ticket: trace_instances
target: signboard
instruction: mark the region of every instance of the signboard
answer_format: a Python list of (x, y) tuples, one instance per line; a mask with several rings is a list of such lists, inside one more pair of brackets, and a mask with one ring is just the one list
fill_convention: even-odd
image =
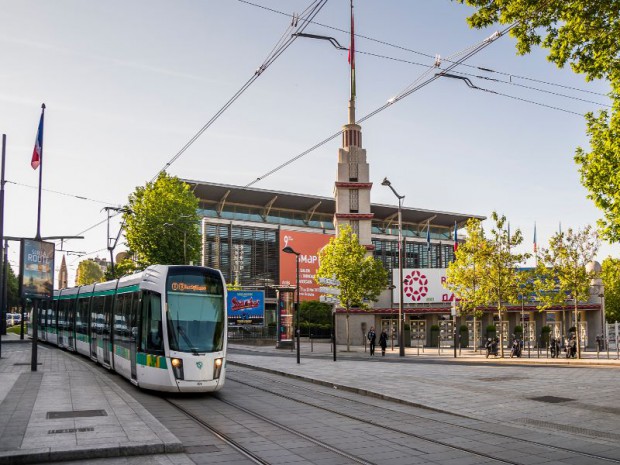
[[(448, 303), (453, 302), (455, 298), (454, 294), (443, 286), (446, 280), (446, 274), (447, 270), (444, 268), (427, 268), (423, 269), (403, 269), (403, 303), (437, 303), (441, 302)], [(393, 269), (393, 283), (396, 286), (393, 291), (393, 303), (400, 303), (399, 269)]]
[(330, 295), (322, 295), (319, 297), (319, 301), (323, 303), (333, 304), (337, 304), (339, 303), (339, 299), (337, 297)]
[(228, 291), (227, 297), (228, 319), (228, 325), (263, 325), (265, 305), (264, 291)]
[(282, 249), (287, 246), (292, 247), (299, 254), (300, 296), (300, 301), (319, 300), (319, 286), (315, 281), (315, 275), (319, 265), (319, 251), (327, 244), (332, 236), (327, 234), (280, 230), (280, 285), (287, 286), (296, 286), (296, 256), (292, 254), (282, 252)]
[(21, 262), (20, 267), (22, 271), (21, 292), (21, 298), (40, 299), (45, 299), (52, 298), (53, 294), (54, 264), (55, 244), (47, 242), (26, 239), (22, 239), (21, 244)]

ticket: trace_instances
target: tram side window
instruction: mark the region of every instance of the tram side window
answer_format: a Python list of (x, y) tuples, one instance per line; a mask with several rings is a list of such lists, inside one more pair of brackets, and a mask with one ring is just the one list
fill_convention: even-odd
[(130, 341), (136, 341), (138, 337), (139, 314), (140, 304), (140, 297), (138, 292), (134, 292), (132, 295), (132, 300), (131, 307), (129, 313), (128, 324), (128, 328), (130, 328)]
[(163, 344), (162, 314), (161, 309), (161, 295), (151, 292), (144, 292), (142, 300), (142, 327), (141, 336), (142, 338), (140, 346), (143, 351), (154, 353), (163, 353), (164, 349)]
[(78, 299), (76, 309), (76, 332), (79, 334), (88, 334), (88, 315), (89, 297)]

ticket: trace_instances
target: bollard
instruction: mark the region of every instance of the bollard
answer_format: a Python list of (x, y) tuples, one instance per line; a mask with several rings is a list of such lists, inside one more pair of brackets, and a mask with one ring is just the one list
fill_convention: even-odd
[(311, 352), (313, 352), (313, 340), (311, 332), (310, 335), (310, 340), (311, 348)]

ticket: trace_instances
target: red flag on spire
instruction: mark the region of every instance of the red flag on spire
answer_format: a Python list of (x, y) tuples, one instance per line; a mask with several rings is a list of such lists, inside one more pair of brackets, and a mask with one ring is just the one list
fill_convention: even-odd
[(353, 1), (351, 0), (351, 29), (350, 46), (348, 56), (348, 61), (350, 65), (351, 69), (351, 99), (355, 98), (356, 93), (355, 84), (355, 60), (354, 55), (355, 51), (354, 42), (354, 24), (353, 5)]

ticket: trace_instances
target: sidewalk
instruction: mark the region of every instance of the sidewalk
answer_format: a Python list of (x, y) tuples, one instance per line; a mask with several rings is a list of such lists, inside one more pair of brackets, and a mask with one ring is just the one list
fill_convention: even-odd
[[(116, 385), (99, 374), (94, 364), (86, 359), (76, 358), (63, 351), (42, 345), (38, 345), (38, 365), (36, 373), (31, 371), (31, 355), (32, 341), (28, 339), (21, 340), (14, 333), (1, 336), (2, 349), (0, 361), (0, 464), (26, 464), (59, 461), (174, 453), (183, 452), (183, 444), (174, 436), (141, 405)], [(174, 463), (170, 460), (157, 459), (153, 463)]]
[[(523, 351), (522, 358), (510, 358), (510, 349), (504, 349), (504, 359), (499, 356), (486, 358), (486, 349), (475, 350), (467, 348), (456, 351), (456, 358), (453, 347), (442, 347), (439, 351), (438, 347), (405, 347), (405, 357), (400, 357), (398, 346), (388, 346), (385, 357), (389, 360), (397, 359), (403, 361), (413, 362), (417, 361), (424, 362), (499, 364), (524, 364), (564, 366), (609, 366), (620, 367), (620, 361), (615, 350), (609, 351), (609, 359), (607, 352), (602, 352), (582, 351), (580, 359), (566, 359), (565, 352), (561, 352), (559, 358), (551, 358), (545, 350), (531, 349), (528, 353), (527, 346)], [(309, 342), (307, 338), (301, 338), (300, 355), (333, 358), (332, 344), (324, 340), (320, 342)], [(287, 352), (295, 353), (295, 349), (276, 349), (275, 344), (260, 346), (241, 341), (229, 341), (229, 348), (237, 348), (250, 351), (268, 354), (283, 354)], [(337, 345), (336, 359), (370, 357), (368, 346), (350, 346), (347, 352), (347, 345)], [(381, 358), (381, 349), (377, 346), (374, 358)]]

